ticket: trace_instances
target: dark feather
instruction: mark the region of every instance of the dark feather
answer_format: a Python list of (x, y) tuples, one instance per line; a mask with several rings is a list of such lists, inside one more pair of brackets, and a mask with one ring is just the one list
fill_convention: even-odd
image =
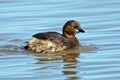
[(32, 36), (38, 39), (47, 40), (48, 40), (55, 43), (56, 44), (60, 44), (61, 43), (69, 47), (73, 47), (75, 45), (69, 45), (74, 43), (71, 42), (71, 41), (66, 38), (61, 34), (56, 32), (47, 32), (43, 33), (38, 33)]

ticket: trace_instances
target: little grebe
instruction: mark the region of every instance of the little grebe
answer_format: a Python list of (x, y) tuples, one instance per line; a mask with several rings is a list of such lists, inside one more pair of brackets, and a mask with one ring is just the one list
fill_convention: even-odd
[(80, 44), (76, 37), (75, 38), (75, 34), (81, 32), (85, 32), (84, 30), (80, 28), (80, 26), (79, 22), (78, 22), (74, 20), (69, 20), (68, 23), (67, 21), (63, 27), (63, 34), (62, 34), (55, 32), (50, 32), (38, 33), (33, 35), (34, 38), (27, 42), (29, 43), (24, 47), (27, 49), (31, 51), (36, 52), (45, 53), (56, 52), (72, 48), (75, 48), (80, 46)]

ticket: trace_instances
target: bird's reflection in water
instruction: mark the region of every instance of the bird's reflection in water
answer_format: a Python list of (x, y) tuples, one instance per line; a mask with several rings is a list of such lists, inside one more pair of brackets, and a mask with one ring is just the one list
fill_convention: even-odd
[[(77, 63), (78, 63), (80, 62), (76, 59), (80, 56), (80, 52), (75, 50), (68, 50), (70, 51), (66, 51), (61, 53), (45, 54), (33, 54), (35, 55), (39, 56), (38, 55), (40, 56), (36, 58), (37, 60), (36, 64), (48, 64), (49, 66), (45, 68), (37, 68), (37, 70), (49, 69), (53, 68), (51, 69), (55, 69), (55, 67), (57, 67), (57, 69), (59, 69), (62, 75), (64, 76), (69, 80), (77, 80), (81, 77), (76, 75), (78, 74), (76, 73), (80, 73), (79, 72), (77, 69)], [(53, 66), (55, 64), (59, 64), (59, 66)], [(56, 70), (52, 70), (55, 71), (56, 71)], [(62, 65), (62, 69), (61, 67)]]
[(64, 64), (63, 71), (62, 71), (64, 75), (66, 75), (68, 79), (69, 80), (77, 80), (81, 77), (77, 76), (78, 71), (77, 70), (77, 62), (78, 64), (77, 58), (78, 58), (80, 53), (72, 53), (68, 54), (64, 56), (63, 57), (63, 61), (68, 64)]

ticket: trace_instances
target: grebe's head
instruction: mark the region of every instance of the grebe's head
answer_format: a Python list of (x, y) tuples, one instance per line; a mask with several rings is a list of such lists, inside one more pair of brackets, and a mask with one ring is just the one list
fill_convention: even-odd
[(85, 32), (82, 28), (81, 30), (80, 23), (74, 20), (70, 20), (68, 21), (67, 21), (63, 27), (63, 35), (67, 35), (65, 34), (69, 35), (73, 35), (72, 36), (76, 34), (77, 33), (81, 32), (84, 33)]

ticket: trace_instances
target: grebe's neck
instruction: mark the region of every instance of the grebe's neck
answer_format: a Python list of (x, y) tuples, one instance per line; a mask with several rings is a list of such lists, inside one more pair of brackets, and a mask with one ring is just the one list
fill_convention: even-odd
[(76, 47), (79, 46), (80, 46), (80, 44), (78, 40), (75, 36), (76, 35), (69, 35), (65, 33), (63, 33), (64, 38), (65, 37), (71, 41), (72, 41), (72, 42)]

